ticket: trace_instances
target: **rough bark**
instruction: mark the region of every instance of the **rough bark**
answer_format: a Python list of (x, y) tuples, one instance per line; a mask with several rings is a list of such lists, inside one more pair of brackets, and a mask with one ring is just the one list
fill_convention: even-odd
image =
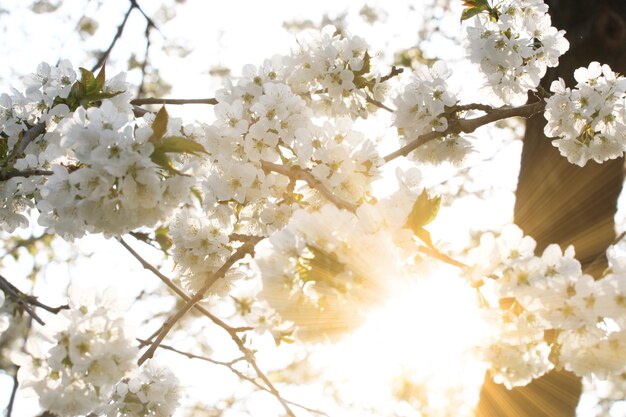
[[(557, 243), (564, 247), (574, 244), (578, 258), (587, 272), (598, 277), (606, 267), (605, 249), (615, 240), (614, 217), (624, 177), (622, 158), (601, 164), (590, 162), (583, 169), (569, 163), (542, 133), (545, 122), (541, 114), (527, 121), (514, 214), (516, 224), (537, 240), (539, 254), (549, 243)], [(573, 71), (594, 61), (609, 64), (616, 72), (626, 73), (626, 0), (553, 0), (545, 2), (549, 5), (554, 26), (567, 32), (566, 37), (570, 43), (570, 50), (561, 58), (559, 67), (549, 71), (542, 83), (547, 90), (552, 80), (562, 77), (570, 88), (574, 86)], [(574, 417), (581, 391), (581, 380), (569, 372), (555, 371), (537, 380), (525, 387), (509, 390), (487, 378), (483, 387), (477, 413), (479, 417)]]

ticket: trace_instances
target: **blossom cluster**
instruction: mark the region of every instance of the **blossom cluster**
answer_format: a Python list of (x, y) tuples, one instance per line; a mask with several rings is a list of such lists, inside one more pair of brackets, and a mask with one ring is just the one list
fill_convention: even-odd
[(49, 338), (53, 345), (47, 353), (32, 352), (32, 356), (24, 365), (20, 373), (26, 374), (27, 385), (32, 387), (38, 394), (41, 407), (58, 415), (67, 416), (86, 415), (108, 401), (114, 387), (133, 366), (136, 350), (132, 345), (132, 339), (125, 330), (123, 319), (110, 308), (116, 296), (111, 292), (105, 293), (101, 296), (74, 290), (70, 300), (70, 309), (59, 314), (56, 324), (57, 330)]
[[(458, 102), (456, 95), (449, 90), (446, 80), (451, 74), (445, 63), (438, 61), (430, 69), (414, 72), (411, 80), (394, 100), (394, 104), (396, 107), (394, 125), (398, 130), (403, 143), (412, 142), (422, 135), (433, 132), (445, 132), (449, 126), (449, 118), (454, 117), (454, 107)], [(471, 149), (470, 143), (464, 138), (455, 134), (450, 134), (424, 143), (411, 153), (410, 157), (422, 163), (428, 163), (437, 164), (446, 161), (456, 164), (460, 163)]]
[(358, 327), (367, 309), (384, 301), (390, 286), (388, 279), (407, 279), (415, 265), (406, 259), (414, 259), (416, 244), (413, 237), (413, 232), (405, 227), (416, 194), (403, 186), (393, 197), (381, 200), (375, 204), (362, 204), (355, 214), (339, 209), (333, 205), (325, 205), (315, 212), (300, 210), (296, 212), (287, 227), (270, 237), (271, 247), (256, 257), (263, 279), (263, 289), (259, 295), (285, 319), (295, 323), (297, 337), (302, 340), (319, 340), (332, 339)]
[[(69, 309), (62, 311), (50, 325), (54, 328), (37, 336), (44, 340), (29, 339), (29, 353), (17, 361), (21, 364), (20, 378), (38, 394), (41, 407), (59, 416), (77, 416), (92, 413), (114, 416), (171, 416), (178, 402), (178, 381), (168, 369), (158, 367), (151, 362), (138, 370), (133, 370), (137, 350), (133, 345), (133, 339), (125, 327), (123, 319), (115, 307), (118, 296), (110, 289), (101, 294), (71, 286)], [(45, 344), (53, 344), (47, 352), (40, 351)], [(132, 370), (131, 377), (125, 377)]]
[(112, 402), (102, 409), (107, 417), (172, 417), (180, 398), (179, 381), (169, 369), (157, 366), (151, 361), (128, 378), (125, 378), (117, 384), (111, 397)]
[(552, 142), (571, 163), (583, 166), (591, 159), (599, 163), (622, 156), (626, 148), (626, 121), (625, 116), (626, 78), (614, 73), (608, 65), (593, 62), (586, 68), (579, 68), (573, 73), (577, 83), (574, 89), (567, 88), (563, 79), (554, 81), (550, 89), (553, 95), (546, 99), (545, 117), (548, 122), (544, 130), (547, 136), (557, 138)]
[[(76, 75), (68, 61), (62, 61), (57, 67), (40, 64), (36, 73), (26, 78), (26, 90), (23, 94), (15, 90), (12, 95), (2, 94), (0, 128), (7, 136), (7, 157), (15, 163), (4, 167), (5, 172), (17, 174), (1, 184), (3, 227), (8, 231), (27, 224), (25, 216), (21, 212), (27, 207), (36, 206), (40, 213), (39, 223), (70, 239), (89, 233), (121, 234), (141, 226), (151, 226), (168, 216), (174, 208), (188, 200), (192, 180), (182, 175), (171, 175), (153, 160), (155, 145), (151, 114), (135, 120), (124, 74), (105, 80), (98, 81), (83, 74), (82, 84), (92, 83), (91, 89), (98, 87), (99, 91), (77, 93)], [(180, 120), (170, 119), (167, 128), (167, 134), (185, 136), (185, 127), (181, 126)], [(39, 125), (45, 125), (44, 129), (26, 144), (24, 138)], [(73, 95), (84, 94), (80, 106)], [(93, 105), (88, 101), (95, 98), (100, 99)]]
[(467, 27), (467, 47), (469, 60), (479, 66), (486, 79), (487, 85), (501, 102), (505, 104), (521, 105), (526, 101), (528, 90), (535, 91), (541, 79), (545, 75), (547, 67), (554, 67), (558, 65), (558, 58), (568, 50), (569, 44), (564, 35), (564, 31), (558, 30), (551, 25), (551, 19), (548, 13), (548, 7), (543, 0), (504, 0), (489, 8), (489, 13), (479, 13), (473, 19), (473, 25)]
[(491, 321), (497, 328), (493, 343), (482, 352), (489, 363), (495, 380), (510, 387), (524, 385), (554, 368), (563, 368), (585, 377), (595, 376), (602, 378), (622, 373), (626, 365), (626, 356), (624, 352), (626, 318), (626, 289), (626, 256), (621, 248), (612, 247), (608, 251), (610, 270), (597, 282), (589, 275), (584, 274), (571, 246), (563, 251), (555, 244), (547, 246), (540, 257), (534, 254), (536, 243), (531, 237), (525, 236), (517, 226), (508, 225), (498, 237), (490, 233), (482, 236), (478, 247), (469, 252), (470, 257), (476, 263), (468, 273), (476, 285), (485, 284), (481, 289), (490, 306), (489, 311)]
[[(337, 35), (334, 28), (328, 26), (318, 36), (300, 45), (300, 49), (287, 56), (276, 56), (257, 67), (248, 64), (236, 85), (228, 84), (216, 93), (215, 120), (211, 125), (205, 125), (199, 135), (206, 151), (205, 163), (195, 169), (197, 188), (201, 193), (200, 210), (184, 208), (175, 215), (170, 225), (174, 256), (185, 284), (192, 290), (200, 289), (206, 277), (218, 269), (238, 245), (230, 240), (231, 235), (268, 236), (284, 227), (295, 209), (319, 205), (320, 197), (302, 187), (295, 189), (294, 179), (287, 175), (290, 171), (275, 172), (267, 166), (275, 165), (301, 169), (341, 199), (351, 203), (364, 202), (370, 195), (372, 181), (379, 176), (378, 168), (382, 162), (372, 141), (353, 128), (353, 119), (364, 116), (364, 90), (370, 91), (376, 77), (370, 74), (367, 46), (361, 38)], [(232, 269), (209, 290), (214, 294), (225, 294), (238, 275)], [(337, 117), (338, 106), (342, 107), (343, 117)]]

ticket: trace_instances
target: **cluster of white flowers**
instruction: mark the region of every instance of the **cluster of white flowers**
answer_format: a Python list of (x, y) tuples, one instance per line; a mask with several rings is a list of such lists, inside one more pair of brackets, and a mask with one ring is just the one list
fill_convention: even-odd
[(127, 378), (125, 378), (117, 384), (111, 397), (112, 402), (100, 410), (108, 417), (172, 417), (180, 399), (179, 384), (178, 378), (167, 368), (161, 367), (151, 361)]
[(602, 377), (623, 372), (626, 367), (626, 355), (623, 347), (626, 341), (626, 257), (622, 250), (611, 248), (608, 253), (611, 270), (596, 282), (593, 277), (583, 274), (580, 263), (574, 258), (574, 248), (569, 246), (563, 253), (557, 245), (548, 245), (541, 256), (534, 255), (536, 243), (531, 237), (525, 236), (517, 226), (508, 225), (498, 237), (490, 233), (482, 235), (479, 246), (469, 253), (475, 264), (468, 274), (478, 285), (487, 280), (481, 290), (490, 305), (490, 317), (498, 329), (494, 336), (494, 342), (483, 351), (485, 358), (490, 364), (495, 380), (511, 387), (525, 384), (556, 367), (563, 368), (585, 377), (597, 376)]
[[(163, 219), (176, 207), (188, 200), (192, 179), (181, 175), (169, 175), (164, 168), (151, 160), (156, 147), (151, 125), (155, 118), (151, 113), (135, 121), (124, 73), (109, 80), (97, 79), (83, 69), (82, 87), (91, 90), (81, 91), (70, 62), (62, 61), (57, 67), (40, 64), (36, 73), (26, 77), (26, 90), (24, 94), (14, 90), (12, 95), (2, 95), (0, 106), (0, 129), (7, 137), (7, 160), (14, 159), (14, 164), (2, 168), (10, 175), (13, 169), (34, 174), (18, 175), (1, 184), (0, 195), (3, 203), (0, 215), (5, 220), (1, 226), (9, 232), (28, 223), (22, 212), (27, 207), (36, 206), (41, 213), (38, 221), (66, 238), (71, 239), (90, 233), (120, 234), (144, 225), (150, 226)], [(179, 119), (169, 119), (166, 133), (171, 136), (186, 136), (197, 131), (193, 126), (182, 127)], [(21, 142), (24, 135), (39, 124), (45, 124), (45, 129), (24, 146)], [(89, 107), (89, 100), (98, 101), (98, 105)], [(170, 160), (174, 167), (177, 160)]]
[(271, 248), (256, 258), (263, 277), (263, 289), (260, 295), (285, 319), (295, 323), (299, 340), (320, 340), (337, 337), (359, 325), (366, 309), (385, 300), (389, 277), (407, 277), (414, 266), (408, 259), (414, 259), (416, 244), (411, 230), (404, 228), (416, 195), (403, 186), (393, 197), (381, 200), (376, 205), (362, 204), (355, 214), (337, 208), (333, 205), (323, 205), (319, 211), (297, 211), (286, 228), (270, 237)]
[[(454, 107), (458, 102), (456, 95), (449, 91), (446, 80), (451, 74), (444, 62), (438, 61), (430, 69), (418, 71), (412, 74), (412, 80), (394, 100), (396, 108), (394, 124), (399, 132), (403, 143), (408, 143), (414, 141), (421, 135), (432, 132), (442, 132), (449, 128), (448, 117), (454, 117)], [(455, 164), (460, 163), (471, 149), (470, 142), (458, 135), (448, 135), (424, 143), (409, 155), (418, 162), (438, 164), (446, 160)]]
[(57, 331), (50, 338), (54, 346), (44, 355), (34, 355), (22, 365), (21, 374), (25, 374), (26, 386), (30, 386), (38, 393), (41, 408), (62, 416), (73, 416), (86, 415), (108, 401), (114, 387), (133, 366), (136, 353), (136, 349), (132, 347), (132, 338), (125, 332), (123, 319), (110, 308), (115, 302), (116, 295), (110, 291), (101, 296), (73, 288), (71, 294), (70, 309), (58, 314)]
[[(6, 146), (3, 157), (14, 162), (17, 169), (40, 167), (46, 158), (41, 152), (44, 147), (41, 133), (24, 149), (26, 154), (24, 158), (16, 159), (20, 156), (15, 150), (20, 148), (23, 135), (40, 123), (45, 123), (50, 132), (48, 136), (52, 136), (57, 122), (69, 113), (69, 108), (63, 104), (54, 106), (56, 98), (67, 99), (71, 88), (77, 77), (69, 61), (63, 60), (56, 66), (52, 67), (44, 62), (39, 65), (36, 72), (25, 77), (24, 82), (27, 87), (25, 93), (12, 89), (11, 95), (4, 93), (0, 94), (0, 130), (6, 137)], [(26, 227), (29, 223), (23, 212), (35, 205), (30, 197), (42, 182), (40, 178), (30, 178), (14, 177), (0, 183), (0, 229), (12, 233), (17, 227)], [(10, 167), (3, 167), (3, 173)]]
[(564, 80), (560, 79), (553, 82), (550, 89), (554, 94), (546, 100), (545, 118), (548, 122), (544, 130), (547, 136), (559, 138), (552, 142), (569, 161), (583, 167), (588, 160), (592, 159), (599, 163), (622, 156), (626, 148), (626, 122), (625, 117), (626, 77), (616, 75), (608, 65), (601, 65), (597, 62), (591, 62), (587, 68), (579, 68), (573, 73), (577, 83), (574, 89), (566, 88)]
[[(233, 231), (233, 223), (234, 215), (227, 205), (219, 205), (213, 210), (199, 215), (190, 209), (181, 210), (175, 217), (170, 226), (171, 239), (174, 243), (173, 252), (174, 260), (181, 270), (181, 279), (186, 286), (195, 292), (201, 288), (205, 281), (210, 275), (221, 267), (231, 254), (233, 249), (230, 240), (230, 235)], [(212, 285), (210, 293), (222, 295), (226, 294), (230, 288), (230, 284), (238, 275), (232, 268), (225, 276)]]
[[(353, 117), (366, 117), (369, 111), (366, 99), (367, 94), (373, 95), (376, 99), (379, 87), (376, 79), (370, 80), (366, 78), (370, 71), (370, 57), (368, 53), (369, 46), (365, 40), (356, 36), (339, 36), (334, 26), (326, 26), (319, 32), (314, 32), (300, 41), (300, 48), (287, 59), (289, 67), (287, 73), (287, 82), (295, 93), (301, 95), (309, 97), (308, 101), (318, 114), (333, 115), (349, 115)], [(370, 89), (368, 93), (364, 87)]]
[[(218, 269), (234, 249), (227, 235), (236, 233), (267, 236), (285, 226), (295, 208), (310, 205), (319, 205), (319, 198), (304, 198), (305, 189), (296, 190), (302, 198), (294, 197), (289, 190), (292, 181), (283, 173), (273, 172), (265, 166), (269, 163), (298, 167), (308, 171), (330, 191), (348, 202), (359, 203), (369, 199), (372, 181), (379, 175), (378, 169), (382, 161), (372, 141), (366, 139), (363, 134), (354, 130), (352, 119), (363, 115), (364, 89), (369, 88), (369, 58), (366, 54), (367, 46), (361, 38), (335, 36), (335, 28), (329, 27), (323, 30), (321, 36), (301, 44), (299, 50), (288, 56), (276, 56), (259, 67), (247, 65), (236, 85), (228, 85), (216, 93), (215, 121), (201, 133), (207, 153), (207, 164), (195, 171), (202, 194), (202, 213), (198, 214), (183, 209), (170, 226), (174, 248), (174, 256), (185, 281), (193, 291), (199, 289), (206, 276)], [(227, 291), (236, 275), (231, 274), (217, 282), (210, 292), (222, 295)], [(346, 116), (337, 120), (336, 106), (343, 106)], [(333, 103), (330, 110), (320, 103)], [(361, 86), (348, 81), (358, 78)], [(347, 110), (355, 106), (359, 107), (353, 113)]]
[[(67, 237), (80, 236), (86, 232), (103, 232), (117, 235), (141, 226), (151, 226), (170, 213), (172, 209), (188, 200), (192, 179), (178, 174), (164, 178), (163, 170), (150, 159), (155, 147), (149, 140), (153, 131), (148, 123), (138, 126), (131, 120), (132, 113), (120, 111), (112, 100), (104, 100), (100, 107), (78, 108), (71, 118), (66, 118), (59, 126), (62, 136), (60, 146), (71, 154), (68, 159), (72, 165), (80, 168), (74, 170), (62, 165), (52, 165), (53, 173), (41, 190), (41, 200), (36, 204), (41, 213), (39, 223), (52, 228), (58, 233)], [(172, 134), (182, 134), (176, 129), (170, 127)], [(175, 125), (176, 121), (170, 121), (170, 125)]]
[(473, 18), (473, 26), (467, 27), (468, 41), (467, 47), (469, 58), (472, 62), (479, 65), (482, 73), (486, 76), (488, 85), (502, 103), (517, 105), (523, 104), (526, 100), (528, 90), (535, 90), (548, 67), (558, 66), (558, 58), (568, 50), (570, 44), (564, 37), (564, 31), (559, 31), (551, 25), (551, 19), (548, 13), (548, 7), (543, 0), (504, 0), (491, 6), (491, 13), (481, 12)]

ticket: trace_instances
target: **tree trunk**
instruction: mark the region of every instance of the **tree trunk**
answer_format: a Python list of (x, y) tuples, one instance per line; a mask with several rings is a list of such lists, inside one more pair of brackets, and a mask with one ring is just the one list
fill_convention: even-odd
[[(618, 198), (624, 178), (622, 158), (599, 164), (591, 161), (583, 168), (570, 164), (543, 134), (545, 120), (541, 114), (528, 120), (525, 134), (514, 215), (515, 223), (536, 240), (539, 254), (549, 243), (558, 243), (563, 247), (574, 245), (577, 256), (586, 272), (598, 277), (607, 266), (605, 250), (615, 240), (614, 221)], [(574, 87), (573, 73), (576, 68), (585, 67), (592, 61), (610, 65), (613, 70), (622, 74), (626, 73), (626, 0), (553, 0), (548, 2), (554, 27), (566, 30), (566, 37), (570, 43), (570, 50), (561, 58), (559, 67), (548, 72), (542, 83), (547, 90), (552, 80), (562, 77), (568, 86)], [(478, 417), (574, 417), (581, 391), (581, 380), (567, 371), (554, 371), (524, 387), (509, 390), (487, 378), (483, 387), (477, 413)]]

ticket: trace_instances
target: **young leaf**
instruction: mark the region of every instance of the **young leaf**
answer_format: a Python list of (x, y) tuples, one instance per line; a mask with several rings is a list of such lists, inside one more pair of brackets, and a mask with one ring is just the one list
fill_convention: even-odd
[(406, 227), (410, 228), (412, 230), (421, 238), (418, 234), (420, 229), (433, 221), (437, 217), (441, 202), (441, 197), (430, 198), (425, 189), (417, 198), (413, 206), (412, 210), (407, 219)]
[(97, 93), (99, 90), (96, 79), (91, 71), (81, 67), (79, 69), (81, 73), (81, 83), (83, 87), (83, 91), (82, 92), (84, 96), (91, 94)]
[(105, 67), (106, 63), (103, 63), (102, 67), (101, 68), (96, 77), (96, 86), (99, 92), (103, 89), (106, 77), (105, 74)]
[(172, 174), (176, 175), (189, 176), (180, 171), (175, 168), (172, 162), (166, 154), (166, 153), (161, 151), (155, 150), (150, 156), (151, 160), (156, 164), (165, 170)]
[(461, 17), (461, 22), (462, 22), (475, 16), (485, 11), (479, 8), (468, 8), (464, 10), (463, 11)]
[(489, 12), (490, 16), (492, 16), (492, 14), (495, 10), (489, 5), (487, 0), (469, 0), (464, 2), (464, 6), (466, 7), (463, 11), (461, 17), (461, 22), (477, 15), (485, 11)]
[(168, 233), (169, 231), (169, 227), (158, 227), (155, 231), (155, 240), (159, 245), (163, 251), (166, 251), (172, 247), (172, 240)]
[(197, 155), (201, 153), (208, 154), (208, 153), (201, 144), (190, 139), (177, 136), (172, 136), (163, 139), (154, 145), (156, 150), (167, 153), (183, 153)]
[(152, 127), (153, 133), (148, 140), (153, 143), (157, 142), (162, 139), (166, 132), (169, 119), (169, 116), (164, 105), (158, 112), (153, 122)]

